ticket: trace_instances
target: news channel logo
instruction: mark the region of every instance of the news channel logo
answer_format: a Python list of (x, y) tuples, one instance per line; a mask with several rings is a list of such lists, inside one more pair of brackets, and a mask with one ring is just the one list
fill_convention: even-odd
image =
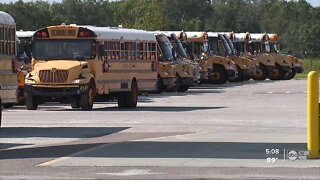
[(287, 150), (286, 155), (286, 159), (293, 161), (300, 160), (307, 160), (308, 158), (308, 151), (306, 150)]

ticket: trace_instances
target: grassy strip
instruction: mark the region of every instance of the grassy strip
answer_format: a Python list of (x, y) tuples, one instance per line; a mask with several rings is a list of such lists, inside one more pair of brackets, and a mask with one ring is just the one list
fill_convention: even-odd
[(302, 79), (307, 78), (308, 73), (311, 71), (315, 71), (320, 72), (320, 59), (315, 59), (315, 58), (313, 59), (307, 58), (302, 60), (303, 62), (303, 66), (304, 72), (302, 73), (298, 73), (295, 75), (295, 79)]

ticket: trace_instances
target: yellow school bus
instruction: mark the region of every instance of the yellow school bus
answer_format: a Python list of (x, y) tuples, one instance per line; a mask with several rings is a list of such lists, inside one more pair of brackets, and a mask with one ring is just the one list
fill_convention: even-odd
[(250, 34), (252, 39), (253, 39), (257, 40), (252, 44), (254, 45), (256, 49), (261, 50), (261, 52), (266, 54), (270, 60), (271, 58), (275, 63), (275, 68), (273, 71), (269, 71), (268, 76), (269, 79), (274, 80), (279, 80), (283, 79), (285, 74), (290, 73), (291, 69), (291, 65), (292, 66), (288, 59), (282, 58), (279, 56), (271, 52), (270, 39), (268, 35), (269, 34), (264, 33), (260, 34)]
[(221, 84), (226, 83), (228, 79), (233, 79), (231, 78), (237, 77), (237, 73), (236, 64), (231, 60), (225, 57), (219, 56), (214, 54), (209, 51), (209, 43), (208, 34), (205, 32), (186, 32), (188, 44), (187, 49), (189, 55), (194, 59), (196, 59), (199, 64), (200, 68), (200, 83), (206, 83)]
[(155, 36), (151, 33), (141, 30), (117, 28), (70, 25), (61, 24), (63, 25), (45, 27), (36, 31), (33, 36), (33, 42), (32, 67), (31, 72), (27, 74), (25, 82), (26, 102), (27, 109), (32, 110), (37, 109), (38, 104), (50, 101), (70, 103), (72, 108), (80, 108), (84, 110), (91, 110), (96, 99), (102, 100), (117, 99), (119, 108), (134, 108), (137, 106), (138, 94), (145, 91), (155, 91), (157, 78), (157, 42)]
[(170, 49), (172, 49), (173, 58), (176, 65), (176, 90), (179, 92), (184, 92), (188, 90), (189, 88), (197, 85), (200, 77), (198, 65), (197, 63), (193, 62), (188, 58), (184, 48), (181, 42), (177, 36), (175, 32), (163, 31), (157, 31), (157, 33), (166, 35), (170, 43)]
[(279, 48), (278, 50), (279, 43), (277, 34), (268, 34), (269, 38), (270, 47), (271, 49), (271, 53), (274, 57), (275, 59), (279, 59), (279, 61), (283, 60), (281, 61), (287, 60), (287, 63), (288, 61), (290, 67), (290, 71), (285, 72), (282, 79), (284, 80), (288, 80), (292, 79), (295, 75), (297, 73), (302, 73), (303, 71), (302, 61), (296, 57), (291, 55), (286, 55), (278, 52)]
[(178, 90), (176, 75), (176, 63), (174, 62), (174, 58), (172, 55), (172, 50), (170, 46), (170, 43), (164, 34), (153, 33), (156, 37), (158, 46), (158, 63), (157, 67), (158, 71), (157, 90), (157, 93), (160, 93), (164, 91), (170, 92), (174, 92)]
[(0, 10), (0, 87), (1, 87), (0, 91), (0, 95), (2, 102), (3, 107), (9, 107), (13, 105), (13, 104), (17, 102), (16, 93), (17, 87), (16, 64), (16, 25), (15, 21), (12, 16)]
[(229, 38), (224, 34), (216, 32), (208, 32), (210, 49), (213, 53), (227, 58), (230, 59), (236, 63), (238, 74), (238, 76), (230, 79), (229, 81), (237, 82), (240, 81), (245, 81), (251, 79), (255, 72), (255, 62), (252, 60), (248, 58), (244, 57), (240, 57), (236, 55), (233, 44)]
[(261, 36), (252, 38), (250, 33), (229, 33), (228, 36), (233, 42), (237, 51), (238, 55), (246, 57), (251, 59), (255, 61), (256, 63), (256, 72), (253, 76), (252, 79), (257, 80), (264, 80), (268, 77), (274, 72), (275, 68), (275, 62), (273, 58), (269, 55), (270, 49), (270, 47), (268, 41), (265, 36)]

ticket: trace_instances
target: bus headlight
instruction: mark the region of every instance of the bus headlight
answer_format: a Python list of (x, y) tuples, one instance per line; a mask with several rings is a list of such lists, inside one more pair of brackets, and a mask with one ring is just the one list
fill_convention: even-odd
[(84, 78), (78, 78), (74, 80), (73, 83), (77, 83), (76, 84), (84, 82), (86, 79)]
[(169, 74), (167, 70), (165, 70), (164, 73), (165, 76), (168, 76)]
[(29, 77), (30, 78), (26, 78), (25, 81), (26, 82), (24, 83), (29, 84), (37, 82), (33, 79)]

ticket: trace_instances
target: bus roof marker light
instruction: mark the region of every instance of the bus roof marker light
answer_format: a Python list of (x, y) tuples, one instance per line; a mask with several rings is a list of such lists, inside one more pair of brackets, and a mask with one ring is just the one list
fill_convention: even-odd
[(47, 33), (46, 32), (42, 32), (41, 35), (43, 37), (47, 37)]
[(37, 37), (41, 37), (41, 32), (37, 32), (36, 35)]
[(86, 35), (86, 33), (82, 31), (82, 33), (81, 31), (79, 35), (81, 36), (79, 37), (85, 37)]

